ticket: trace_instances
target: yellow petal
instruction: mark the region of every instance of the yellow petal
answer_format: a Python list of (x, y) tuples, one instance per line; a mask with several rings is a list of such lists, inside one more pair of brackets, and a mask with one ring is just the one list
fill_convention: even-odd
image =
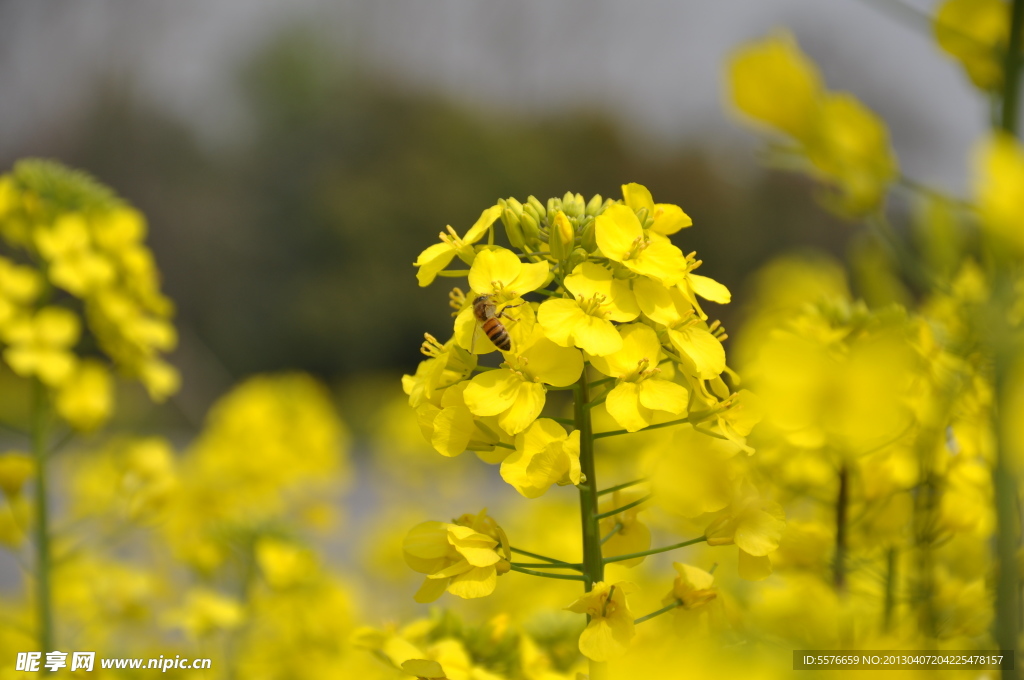
[(737, 520), (734, 541), (744, 551), (754, 556), (764, 556), (777, 549), (785, 526), (784, 515), (779, 507), (774, 504), (765, 509), (754, 507), (749, 508), (741, 513)]
[(555, 387), (566, 387), (576, 382), (583, 372), (584, 362), (582, 354), (578, 349), (572, 348), (560, 347), (545, 337), (541, 337), (521, 355), (528, 361), (526, 368), (531, 376)]
[(641, 405), (639, 398), (639, 389), (637, 383), (623, 382), (616, 386), (609, 394), (605, 403), (607, 411), (620, 426), (630, 432), (634, 432), (644, 428), (651, 424), (653, 417), (652, 411)]
[(490, 595), (495, 589), (497, 578), (496, 568), (492, 566), (486, 567), (477, 567), (452, 578), (447, 589), (452, 594), (465, 599), (484, 597)]
[(654, 378), (639, 382), (639, 402), (648, 409), (665, 411), (677, 415), (687, 411), (689, 394), (686, 388), (679, 384), (666, 380)]
[(436, 601), (445, 591), (449, 582), (445, 579), (434, 579), (426, 578), (420, 587), (414, 595), (414, 600), (419, 603), (430, 603)]
[(654, 221), (651, 227), (651, 231), (667, 236), (675, 233), (684, 228), (692, 226), (693, 221), (679, 206), (671, 204), (657, 204), (654, 209)]
[(469, 273), (468, 278), (469, 285), (476, 294), (490, 294), (500, 291), (519, 276), (523, 265), (518, 257), (512, 251), (502, 248), (483, 250), (477, 254)]
[(447, 457), (454, 457), (460, 455), (467, 448), (475, 430), (474, 418), (468, 408), (458, 406), (445, 408), (438, 413), (433, 423), (433, 431), (431, 439), (431, 443), (438, 452)]
[(595, 235), (597, 243), (602, 253), (611, 260), (621, 262), (627, 258), (639, 239), (643, 239), (643, 229), (632, 209), (624, 205), (611, 205), (600, 215), (595, 219)]
[(403, 541), (403, 555), (406, 562), (412, 569), (421, 573), (433, 573), (444, 567), (445, 562), (454, 552), (448, 540), (447, 525), (441, 522), (429, 521), (413, 527), (407, 534)]
[(417, 272), (417, 280), (420, 287), (428, 286), (436, 278), (437, 274), (445, 268), (455, 256), (455, 250), (446, 243), (438, 243), (430, 246), (420, 253), (413, 265), (419, 268)]
[(683, 279), (686, 274), (687, 262), (681, 250), (666, 240), (651, 240), (646, 248), (635, 258), (624, 260), (623, 264), (636, 273), (650, 277), (669, 286), (674, 285)]
[(643, 185), (636, 183), (622, 185), (623, 200), (628, 207), (635, 212), (639, 211), (641, 208), (645, 208), (652, 217), (655, 209), (653, 198), (649, 190)]
[(537, 313), (537, 319), (547, 337), (555, 343), (563, 347), (573, 347), (573, 331), (577, 325), (584, 322), (587, 317), (585, 313), (574, 300), (564, 299), (553, 299), (543, 302), (540, 306)]
[(612, 354), (622, 349), (622, 339), (612, 322), (584, 314), (582, 321), (573, 329), (573, 334), (576, 345), (592, 356), (602, 356)]
[(696, 327), (691, 327), (681, 330), (669, 330), (668, 334), (670, 339), (677, 350), (693, 362), (697, 377), (707, 380), (718, 376), (725, 368), (725, 351), (720, 341), (709, 331)]
[(520, 296), (539, 288), (549, 280), (551, 274), (549, 266), (545, 261), (538, 263), (521, 263), (521, 267), (517, 276), (511, 281), (506, 284), (506, 289)]
[(694, 274), (689, 274), (687, 278), (694, 292), (703, 298), (721, 304), (728, 304), (731, 300), (731, 294), (727, 287), (720, 283), (710, 278)]
[(540, 415), (545, 403), (545, 389), (540, 383), (524, 383), (519, 388), (515, 401), (508, 410), (500, 414), (498, 421), (501, 428), (510, 435), (515, 435), (524, 430)]
[(472, 413), (478, 416), (489, 416), (496, 415), (510, 408), (516, 401), (523, 383), (521, 378), (508, 369), (497, 369), (484, 372), (474, 377), (466, 388), (464, 394), (464, 398), (467, 406)]
[(462, 241), (467, 244), (473, 244), (480, 240), (487, 232), (490, 227), (499, 217), (502, 209), (500, 205), (494, 205), (484, 210), (476, 222), (470, 227)]

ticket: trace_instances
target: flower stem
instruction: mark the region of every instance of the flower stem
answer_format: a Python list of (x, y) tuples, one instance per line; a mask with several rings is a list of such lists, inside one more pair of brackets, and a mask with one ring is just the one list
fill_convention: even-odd
[(584, 576), (579, 574), (555, 574), (542, 572), (524, 568), (515, 565), (511, 565), (511, 570), (529, 575), (552, 579), (580, 581), (586, 580)]
[(1012, 8), (1009, 39), (1007, 48), (1004, 58), (1004, 79), (1000, 126), (1005, 132), (1016, 136), (1018, 127), (1022, 59), (1021, 58), (1021, 49), (1024, 42), (1024, 0), (1014, 0)]
[[(638, 431), (644, 431), (666, 427), (691, 422), (690, 417), (688, 417), (662, 423), (654, 424)], [(631, 433), (630, 431), (625, 429), (609, 431), (593, 434), (593, 438), (595, 439)]]
[(701, 537), (689, 540), (681, 543), (640, 552), (610, 557), (603, 559), (605, 564), (628, 560), (669, 551), (688, 546), (703, 542), (707, 540), (706, 535)]
[(554, 564), (557, 564), (569, 567), (570, 563), (538, 554), (513, 547), (509, 547), (511, 552), (530, 557)]
[(843, 591), (845, 587), (845, 569), (846, 547), (849, 474), (847, 465), (843, 463), (839, 471), (839, 485), (836, 503), (836, 541), (833, 568), (833, 585), (837, 591)]
[(544, 563), (529, 563), (513, 562), (509, 564), (513, 567), (551, 569), (571, 569), (581, 571), (582, 569), (582, 564), (578, 563), (568, 564)]
[(682, 601), (677, 599), (672, 603), (662, 608), (634, 620), (634, 624), (639, 624), (663, 614), (671, 611), (681, 606), (682, 606)]
[(586, 406), (589, 400), (589, 388), (585, 369), (574, 389), (574, 413), (575, 427), (580, 433), (580, 461), (581, 471), (586, 479), (578, 485), (580, 500), (583, 547), (583, 571), (586, 592), (590, 592), (594, 583), (603, 581), (604, 564), (601, 549), (599, 522), (597, 518), (597, 501), (598, 497), (593, 444), (596, 437), (592, 430), (591, 411)]
[(603, 489), (597, 492), (599, 496), (604, 495), (649, 481), (644, 477)]
[(37, 633), (40, 650), (45, 653), (54, 650), (53, 639), (50, 572), (51, 568), (50, 540), (48, 518), (47, 491), (47, 462), (48, 454), (46, 438), (47, 400), (45, 388), (39, 380), (35, 379), (33, 385), (33, 399), (31, 433), (32, 450), (35, 459), (36, 473), (35, 504), (36, 583)]
[(611, 531), (607, 534), (601, 538), (601, 545), (603, 545), (616, 534), (625, 527), (618, 521)]
[(599, 514), (595, 518), (599, 520), (619, 514), (639, 505), (649, 500), (652, 496), (652, 493), (645, 496), (624, 506)]

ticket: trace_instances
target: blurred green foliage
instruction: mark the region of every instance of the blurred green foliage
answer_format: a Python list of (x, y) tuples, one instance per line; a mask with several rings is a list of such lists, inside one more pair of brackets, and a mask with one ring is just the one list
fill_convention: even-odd
[[(28, 140), (18, 154), (49, 155), (90, 172), (116, 187), (151, 218), (150, 240), (166, 279), (164, 288), (177, 303), (184, 347), (201, 340), (233, 376), (288, 367), (337, 378), (368, 370), (410, 369), (425, 330), (444, 336), (445, 289), (419, 290), (411, 263), (427, 241), (451, 220), (460, 233), (473, 222), (483, 206), (499, 197), (560, 194), (567, 190), (618, 197), (622, 182), (641, 182), (663, 201), (681, 205), (701, 228), (681, 238), (683, 250), (697, 250), (710, 264), (700, 271), (736, 289), (759, 264), (796, 245), (838, 251), (849, 234), (811, 200), (803, 178), (744, 170), (738, 180), (728, 169), (735, 158), (718, 159), (715, 147), (652, 150), (627, 139), (610, 120), (590, 111), (534, 119), (469, 109), (362, 74), (308, 31), (292, 28), (274, 36), (237, 74), (248, 126), (239, 144), (206, 144), (187, 123), (141, 103), (116, 81), (99, 82), (92, 111), (47, 140)], [(714, 310), (728, 324), (734, 311)]]

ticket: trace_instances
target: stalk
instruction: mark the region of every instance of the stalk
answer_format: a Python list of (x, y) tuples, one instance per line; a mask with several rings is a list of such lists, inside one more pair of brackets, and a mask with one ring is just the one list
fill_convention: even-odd
[[(587, 406), (590, 399), (586, 371), (585, 369), (574, 389), (574, 426), (580, 433), (580, 459), (581, 471), (586, 480), (578, 485), (580, 501), (583, 547), (583, 575), (585, 591), (591, 591), (594, 583), (603, 581), (604, 569), (598, 515), (598, 490), (594, 458), (594, 441), (591, 417), (591, 411)], [(589, 660), (589, 680), (608, 680), (609, 673), (607, 664)]]
[[(995, 310), (997, 329), (1005, 331), (996, 334), (997, 344), (995, 352), (995, 424), (997, 440), (996, 461), (992, 471), (994, 487), (997, 522), (996, 550), (998, 567), (995, 600), (995, 640), (1002, 650), (1016, 650), (1020, 628), (1019, 615), (1019, 587), (1016, 556), (1020, 540), (1020, 518), (1016, 503), (1016, 473), (1008, 451), (1003, 422), (1009, 415), (1006, 411), (1007, 374), (1016, 347), (1009, 336), (1004, 309), (1001, 305)], [(1011, 14), (1009, 39), (1004, 59), (1004, 71), (1000, 128), (1007, 133), (1016, 136), (1018, 131), (1022, 45), (1024, 41), (1024, 0), (1013, 0)], [(1006, 274), (997, 274), (997, 296), (1009, 287)], [(1002, 677), (1006, 680), (1019, 677), (1015, 670), (1002, 670)]]
[(845, 569), (845, 563), (847, 543), (847, 521), (849, 474), (847, 464), (842, 462), (839, 473), (839, 485), (836, 503), (836, 542), (833, 569), (833, 584), (837, 592), (842, 592), (845, 587), (846, 576)]
[(51, 562), (47, 494), (47, 447), (46, 436), (47, 402), (45, 388), (36, 378), (33, 383), (33, 397), (31, 435), (31, 442), (36, 468), (35, 509), (36, 516), (34, 526), (36, 549), (36, 581), (37, 633), (40, 649), (44, 654), (54, 650), (52, 623), (51, 586)]

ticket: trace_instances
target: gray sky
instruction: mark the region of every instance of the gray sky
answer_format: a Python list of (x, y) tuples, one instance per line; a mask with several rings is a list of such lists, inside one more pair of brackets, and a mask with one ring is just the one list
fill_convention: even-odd
[[(597, 109), (611, 113), (650, 151), (691, 140), (716, 143), (738, 172), (749, 166), (754, 136), (737, 125), (722, 106), (722, 64), (734, 46), (782, 26), (790, 27), (805, 50), (822, 65), (829, 87), (853, 92), (887, 119), (906, 173), (951, 189), (964, 186), (969, 150), (984, 129), (985, 107), (957, 66), (939, 52), (926, 34), (876, 9), (884, 0), (512, 0), (281, 0), (134, 0), (130, 3), (101, 0), (58, 3), (0, 0), (0, 152), (28, 152), (19, 141), (60, 133), (62, 123), (86, 107), (96, 75), (128, 85), (136, 95), (189, 122), (211, 143), (224, 143), (245, 132), (245, 116), (230, 86), (231, 78), (248, 54), (284, 26), (311, 21), (361, 72), (414, 89), (440, 91), (480, 109), (523, 113)], [(927, 11), (932, 0), (910, 0)]]

